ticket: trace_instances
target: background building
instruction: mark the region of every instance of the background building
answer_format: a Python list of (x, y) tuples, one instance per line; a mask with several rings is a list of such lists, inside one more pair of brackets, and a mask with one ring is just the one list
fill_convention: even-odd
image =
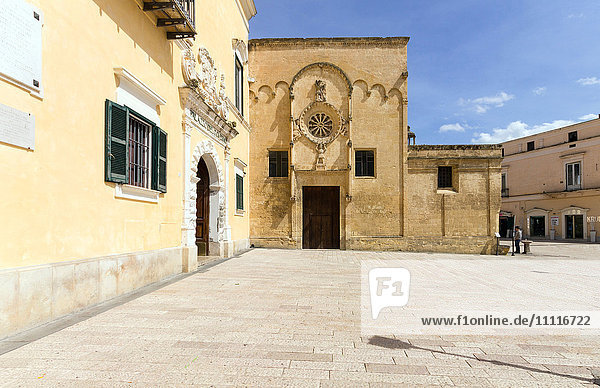
[(246, 178), (249, 147), (247, 60), (248, 21), (257, 13), (252, 0), (175, 0), (156, 2), (137, 0), (5, 0), (0, 17), (0, 159), (3, 188), (0, 198), (0, 338), (127, 292), (170, 275), (197, 268), (197, 254), (228, 256), (248, 246), (248, 183)]
[(525, 235), (531, 238), (552, 238), (584, 241), (596, 239), (596, 224), (600, 215), (600, 118), (585, 122), (509, 141), (502, 144), (504, 156), (502, 167), (502, 204), (500, 218), (500, 229), (503, 237), (513, 225), (521, 225)]
[(409, 146), (407, 122), (407, 37), (382, 38), (258, 39), (250, 42), (251, 101), (253, 137), (250, 157), (251, 241), (255, 246), (305, 248), (375, 249), (478, 253), (489, 252), (494, 243), (500, 200), (500, 172), (501, 154), (499, 146)]

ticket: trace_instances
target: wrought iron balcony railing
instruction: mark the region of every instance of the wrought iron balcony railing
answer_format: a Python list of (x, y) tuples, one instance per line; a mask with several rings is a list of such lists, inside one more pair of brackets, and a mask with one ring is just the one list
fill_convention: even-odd
[(167, 39), (181, 39), (196, 36), (195, 23), (195, 0), (154, 0), (154, 1), (144, 1), (144, 11), (154, 13), (157, 18), (157, 26), (167, 28)]
[(191, 22), (193, 27), (194, 25), (195, 27), (195, 1), (193, 0), (176, 0), (179, 4), (181, 8)]

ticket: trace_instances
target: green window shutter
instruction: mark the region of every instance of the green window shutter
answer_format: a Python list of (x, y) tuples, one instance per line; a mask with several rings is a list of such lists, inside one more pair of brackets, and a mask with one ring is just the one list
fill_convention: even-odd
[(152, 168), (151, 188), (166, 194), (166, 176), (167, 172), (166, 168), (167, 164), (167, 133), (157, 126), (154, 125), (152, 131), (152, 148), (151, 152), (152, 156)]
[(239, 175), (236, 174), (236, 209), (241, 210), (243, 210), (243, 177)]
[(128, 158), (129, 124), (129, 112), (127, 108), (106, 99), (105, 109), (105, 180), (110, 182), (123, 183), (128, 183), (128, 167), (129, 163)]
[(152, 128), (151, 161), (151, 190), (158, 190), (159, 164), (160, 128), (155, 125)]
[(164, 130), (160, 130), (159, 139), (158, 167), (158, 190), (163, 193), (166, 193), (167, 189), (167, 134)]

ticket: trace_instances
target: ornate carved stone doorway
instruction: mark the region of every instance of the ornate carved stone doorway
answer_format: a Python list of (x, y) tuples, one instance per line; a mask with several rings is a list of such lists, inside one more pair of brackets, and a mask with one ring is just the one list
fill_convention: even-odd
[(208, 169), (204, 160), (202, 158), (198, 165), (197, 177), (198, 181), (196, 185), (197, 194), (196, 205), (196, 244), (198, 248), (198, 256), (208, 256), (210, 251), (209, 243), (210, 215), (210, 181)]
[[(183, 228), (184, 246), (197, 246), (199, 199), (203, 194), (198, 189), (205, 186), (200, 184), (201, 175), (206, 174), (199, 171), (202, 166), (206, 166), (208, 177), (208, 196), (208, 211), (207, 234), (208, 250), (211, 255), (219, 256), (224, 254), (224, 234), (226, 226), (226, 206), (225, 201), (226, 187), (222, 165), (219, 159), (215, 146), (211, 141), (205, 140), (197, 144), (193, 152), (187, 173), (184, 218)], [(202, 255), (200, 249), (197, 254)]]

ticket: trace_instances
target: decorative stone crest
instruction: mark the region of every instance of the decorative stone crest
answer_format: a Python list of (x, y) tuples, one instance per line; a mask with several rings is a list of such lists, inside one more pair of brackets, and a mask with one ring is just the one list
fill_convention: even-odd
[(218, 76), (214, 61), (206, 48), (200, 48), (198, 55), (199, 67), (192, 49), (188, 48), (183, 50), (182, 61), (182, 66), (185, 83), (191, 88), (198, 92), (206, 104), (212, 108), (218, 115), (227, 121), (229, 112), (226, 100), (226, 93), (225, 76), (221, 73), (220, 82), (217, 86)]

